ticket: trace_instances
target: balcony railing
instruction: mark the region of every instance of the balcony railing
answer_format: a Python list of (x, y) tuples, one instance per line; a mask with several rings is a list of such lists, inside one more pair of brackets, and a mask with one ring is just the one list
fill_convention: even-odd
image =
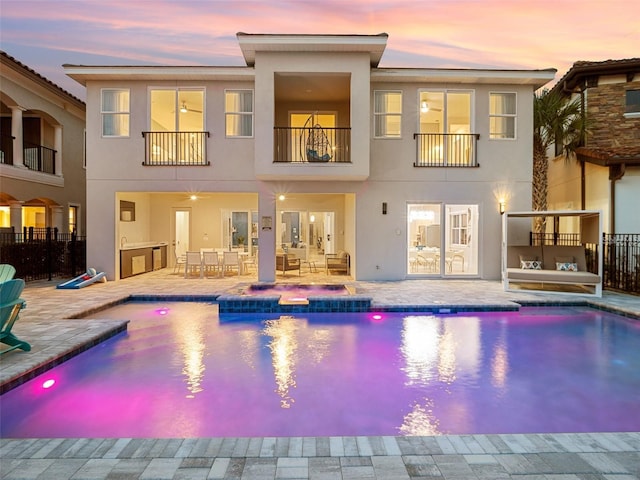
[(23, 163), (28, 169), (49, 174), (55, 174), (55, 159), (56, 151), (53, 149), (25, 141), (23, 151)]
[(415, 167), (478, 167), (477, 158), (477, 140), (480, 134), (440, 134), (416, 133), (413, 138), (417, 140), (416, 145), (416, 160), (414, 164)]
[(347, 127), (333, 128), (312, 127), (308, 128), (288, 127), (274, 127), (274, 163), (350, 163), (350, 139), (351, 129)]
[(206, 139), (210, 136), (209, 132), (197, 131), (199, 132), (142, 132), (142, 135), (145, 139), (145, 159), (142, 165), (149, 166), (205, 166), (210, 164), (207, 157), (207, 143)]

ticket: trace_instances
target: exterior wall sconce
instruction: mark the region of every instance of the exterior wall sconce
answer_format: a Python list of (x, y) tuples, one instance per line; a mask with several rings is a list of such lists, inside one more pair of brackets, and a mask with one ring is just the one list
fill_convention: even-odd
[(382, 205), (382, 214), (385, 215), (387, 214), (387, 202), (383, 202)]
[(499, 210), (501, 215), (503, 215), (505, 212), (506, 205), (503, 199), (499, 203)]

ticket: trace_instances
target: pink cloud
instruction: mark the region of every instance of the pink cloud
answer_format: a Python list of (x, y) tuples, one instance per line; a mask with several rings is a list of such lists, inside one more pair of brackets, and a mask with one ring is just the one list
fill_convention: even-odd
[(73, 63), (75, 54), (91, 54), (124, 59), (122, 63), (211, 64), (212, 57), (229, 65), (243, 64), (235, 36), (238, 31), (253, 33), (297, 33), (362, 34), (389, 33), (388, 48), (380, 66), (444, 67), (483, 66), (510, 68), (558, 68), (560, 76), (576, 60), (597, 60), (637, 56), (640, 32), (626, 0), (540, 1), (522, 0), (398, 1), (366, 0), (286, 1), (282, 0), (236, 1), (147, 1), (137, 0), (104, 2), (3, 0), (2, 41), (13, 45), (44, 46), (69, 52), (69, 63)]

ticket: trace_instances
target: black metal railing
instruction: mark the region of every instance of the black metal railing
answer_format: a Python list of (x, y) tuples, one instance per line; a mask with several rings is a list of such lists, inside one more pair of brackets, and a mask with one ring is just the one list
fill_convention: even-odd
[(55, 160), (56, 150), (30, 142), (24, 141), (23, 156), (23, 163), (28, 169), (49, 174), (55, 174)]
[(24, 228), (22, 233), (9, 232), (5, 231), (0, 232), (0, 263), (12, 264), (16, 270), (15, 277), (28, 281), (44, 279), (52, 280), (53, 277), (74, 277), (86, 270), (86, 237), (77, 235), (73, 233), (61, 233), (55, 228), (35, 229), (37, 228)]
[(580, 233), (540, 233), (530, 232), (530, 245), (558, 245), (577, 246), (581, 245), (580, 237)]
[[(603, 233), (603, 287), (633, 294), (640, 294), (640, 234), (611, 234)], [(582, 245), (579, 233), (538, 233), (530, 232), (530, 245)], [(598, 273), (598, 244), (584, 244), (587, 264), (587, 270), (593, 273)]]
[(604, 249), (603, 253), (604, 271), (604, 287), (635, 294), (640, 294), (640, 234), (603, 234), (603, 241)]
[(441, 134), (415, 133), (414, 138), (416, 140), (416, 159), (414, 163), (414, 167), (478, 167), (477, 156), (477, 141), (479, 138), (479, 134)]
[(274, 163), (351, 163), (350, 153), (351, 145), (351, 129), (347, 127), (330, 128), (310, 127), (301, 128), (295, 127), (274, 127)]
[(145, 159), (142, 165), (149, 166), (198, 166), (209, 165), (207, 154), (207, 138), (211, 135), (207, 131), (194, 131), (192, 132), (142, 132), (145, 142)]

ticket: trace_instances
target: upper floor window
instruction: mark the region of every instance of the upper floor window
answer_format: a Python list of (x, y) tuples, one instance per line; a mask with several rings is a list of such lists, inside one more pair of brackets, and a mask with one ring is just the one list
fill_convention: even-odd
[(172, 89), (151, 89), (150, 94), (150, 130), (156, 132), (204, 132), (204, 89), (191, 89), (174, 88)]
[(627, 90), (625, 93), (626, 97), (625, 108), (625, 115), (632, 116), (640, 116), (640, 90)]
[(476, 135), (472, 134), (472, 109), (473, 91), (457, 90), (419, 90), (418, 105), (419, 131), (414, 137), (418, 140), (416, 166), (454, 166), (465, 167), (477, 165), (475, 150)]
[(101, 103), (102, 125), (102, 137), (129, 137), (130, 108), (130, 93), (129, 89), (103, 89)]
[(516, 125), (516, 93), (490, 93), (490, 112), (489, 116), (490, 124), (490, 139), (515, 139)]
[(225, 131), (227, 137), (253, 137), (253, 90), (225, 90)]
[(379, 138), (401, 138), (402, 99), (402, 91), (374, 91), (374, 137)]

